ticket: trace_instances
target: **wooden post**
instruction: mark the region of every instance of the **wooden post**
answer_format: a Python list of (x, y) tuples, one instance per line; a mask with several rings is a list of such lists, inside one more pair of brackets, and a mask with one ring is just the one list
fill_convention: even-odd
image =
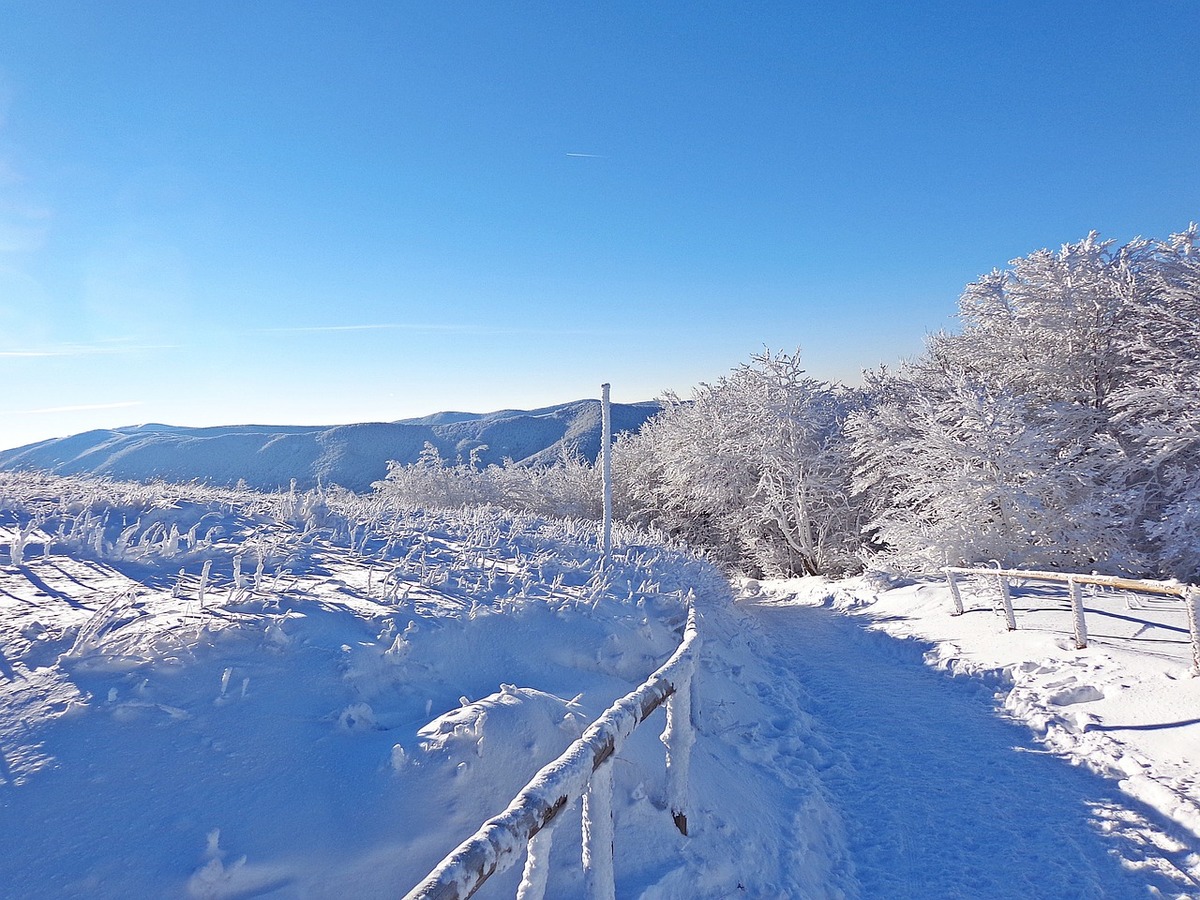
[(602, 392), (602, 425), (601, 454), (603, 493), (603, 523), (602, 552), (604, 564), (608, 563), (611, 551), (612, 513), (612, 439), (610, 385), (606, 383), (601, 386)]
[(595, 769), (588, 788), (583, 796), (582, 835), (582, 857), (585, 885), (585, 896), (590, 900), (615, 900), (614, 849), (614, 830), (612, 814), (613, 774), (613, 761), (612, 757)]
[(1076, 649), (1086, 649), (1088, 639), (1082, 599), (1082, 588), (1072, 575), (1068, 575), (1068, 587), (1074, 620), (1075, 642)]
[(547, 885), (551, 852), (553, 840), (553, 826), (547, 825), (531, 837), (527, 845), (527, 855), (522, 878), (517, 891), (517, 900), (543, 900)]
[(964, 608), (955, 573), (951, 569), (947, 568), (945, 572), (948, 583), (954, 603), (955, 611), (952, 615), (958, 616), (964, 614)]
[(1018, 630), (1012, 605), (1010, 586), (1007, 578), (1002, 575), (997, 576), (999, 586), (1001, 599), (1005, 614), (1007, 631)]
[(666, 750), (667, 799), (674, 823), (682, 835), (688, 836), (687, 803), (691, 750), (695, 740), (695, 736), (691, 721), (692, 692), (693, 674), (689, 673), (684, 682), (677, 685), (675, 691), (666, 701), (666, 726), (661, 738)]
[(1192, 646), (1192, 655), (1193, 661), (1192, 674), (1200, 678), (1200, 589), (1188, 586), (1183, 593), (1183, 599), (1186, 607)]

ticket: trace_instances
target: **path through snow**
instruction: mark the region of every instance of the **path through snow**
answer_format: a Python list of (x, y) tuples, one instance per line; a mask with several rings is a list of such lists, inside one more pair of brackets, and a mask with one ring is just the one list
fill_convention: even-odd
[(1019, 898), (1187, 896), (1189, 881), (1172, 859), (1179, 846), (1162, 832), (1170, 825), (1120, 792), (1117, 785), (1039, 749), (1028, 730), (997, 715), (994, 692), (1001, 685), (974, 678), (954, 678), (922, 664), (927, 645), (864, 629), (862, 620), (836, 613), (827, 607), (747, 603), (744, 607), (761, 626), (770, 647), (794, 673), (815, 733), (829, 748), (821, 778), (845, 824), (850, 859), (863, 897), (966, 897)]

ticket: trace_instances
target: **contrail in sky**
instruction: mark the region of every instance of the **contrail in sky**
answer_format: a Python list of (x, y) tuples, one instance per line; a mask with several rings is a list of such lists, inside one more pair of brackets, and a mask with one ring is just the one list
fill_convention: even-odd
[(606, 159), (607, 156), (595, 154), (576, 152), (567, 152), (566, 157), (576, 158), (599, 159)]

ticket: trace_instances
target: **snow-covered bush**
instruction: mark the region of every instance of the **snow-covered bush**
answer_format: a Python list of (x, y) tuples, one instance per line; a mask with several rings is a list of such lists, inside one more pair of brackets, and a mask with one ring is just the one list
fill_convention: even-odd
[(412, 464), (390, 463), (387, 477), (374, 485), (378, 495), (396, 505), (417, 508), (445, 509), (489, 505), (511, 510), (565, 518), (599, 518), (601, 505), (599, 472), (579, 457), (567, 456), (550, 465), (521, 465), (506, 459), (502, 465), (479, 466), (478, 455), (485, 447), (477, 447), (468, 461), (446, 462), (432, 444), (427, 443), (418, 461)]
[(477, 452), (473, 452), (469, 461), (458, 460), (454, 465), (446, 462), (433, 444), (427, 441), (416, 463), (406, 464), (390, 460), (386, 478), (374, 485), (377, 491), (399, 504), (404, 506), (448, 509), (492, 503), (495, 499), (489, 479), (477, 463)]
[(770, 573), (833, 573), (855, 568), (861, 521), (849, 495), (852, 466), (843, 424), (860, 399), (857, 392), (806, 377), (798, 354), (766, 352), (714, 383), (699, 386), (688, 403), (675, 399), (635, 435), (624, 435), (615, 447), (614, 464), (618, 508), (631, 520), (652, 523), (708, 552), (725, 563)]

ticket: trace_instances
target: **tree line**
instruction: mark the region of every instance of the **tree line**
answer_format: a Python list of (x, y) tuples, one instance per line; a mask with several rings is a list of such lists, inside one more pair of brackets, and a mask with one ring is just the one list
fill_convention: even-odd
[[(714, 383), (698, 386), (688, 400), (668, 395), (663, 411), (638, 432), (619, 436), (613, 452), (615, 514), (632, 523), (654, 527), (706, 551), (717, 561), (753, 574), (847, 574), (868, 564), (906, 571), (929, 571), (947, 564), (981, 563), (1121, 572), (1194, 580), (1200, 573), (1200, 255), (1195, 226), (1165, 240), (1107, 241), (1094, 233), (1079, 242), (1030, 254), (967, 285), (959, 301), (959, 330), (930, 335), (924, 353), (895, 367), (866, 372), (860, 387), (808, 378), (798, 353), (764, 351)], [(555, 515), (599, 516), (599, 474), (587, 461), (573, 460), (535, 469), (442, 461), (432, 449), (412, 466), (393, 465), (378, 491), (413, 505), (493, 504)]]

